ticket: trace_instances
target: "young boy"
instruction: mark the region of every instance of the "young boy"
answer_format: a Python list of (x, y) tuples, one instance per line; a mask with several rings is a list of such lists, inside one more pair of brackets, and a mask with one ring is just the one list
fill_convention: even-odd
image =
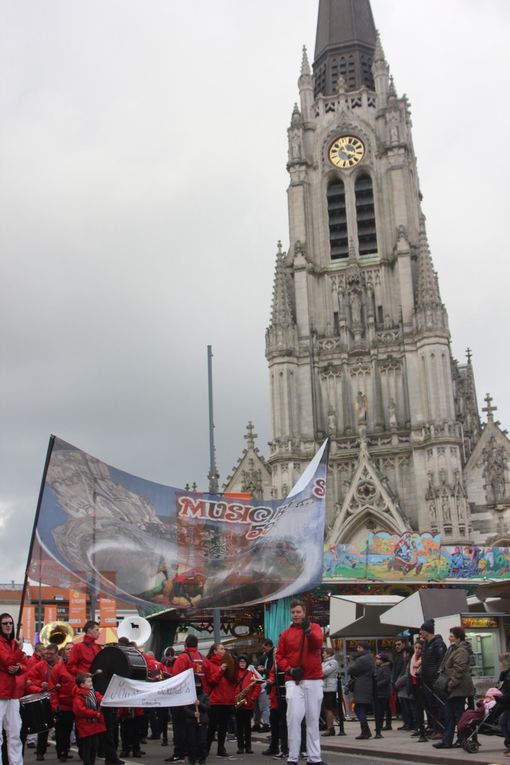
[(183, 707), (185, 726), (185, 731), (186, 743), (189, 760), (189, 765), (205, 765), (207, 756), (207, 744), (209, 713), (209, 698), (204, 692), (199, 678), (195, 675), (197, 699), (197, 702)]
[(83, 765), (94, 765), (96, 757), (99, 735), (106, 730), (103, 714), (100, 710), (102, 695), (93, 690), (92, 676), (90, 673), (79, 673), (76, 677), (76, 686), (73, 698), (73, 713), (75, 718), (77, 731), (80, 743)]

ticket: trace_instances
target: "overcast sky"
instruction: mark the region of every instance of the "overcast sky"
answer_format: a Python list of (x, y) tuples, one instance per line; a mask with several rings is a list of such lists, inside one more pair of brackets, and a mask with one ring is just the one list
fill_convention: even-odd
[[(179, 486), (195, 480), (205, 489), (208, 466), (207, 345), (213, 345), (217, 459), (223, 482), (243, 449), (246, 422), (253, 419), (263, 454), (270, 436), (269, 389), (263, 338), (269, 321), (276, 242), (288, 243), (286, 196), (286, 132), (297, 90), (302, 44), (313, 54), (318, 0), (0, 0), (0, 88), (1, 320), (0, 581), (21, 580), (49, 436), (55, 434), (107, 462), (148, 479)], [(480, 405), (487, 390), (493, 394), (503, 426), (510, 425), (508, 334), (508, 180), (510, 3), (501, 0), (372, 0), (373, 12), (398, 91), (409, 95), (430, 246), (451, 325), (453, 355), (462, 360), (467, 346), (472, 348)]]

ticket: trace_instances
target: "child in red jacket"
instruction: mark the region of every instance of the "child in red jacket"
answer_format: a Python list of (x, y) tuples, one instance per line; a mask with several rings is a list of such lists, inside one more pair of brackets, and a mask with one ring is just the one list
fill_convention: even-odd
[(94, 765), (96, 757), (99, 735), (106, 730), (103, 714), (100, 710), (102, 695), (93, 690), (92, 676), (90, 673), (79, 673), (76, 677), (76, 686), (73, 698), (73, 711), (76, 723), (77, 733), (80, 741), (81, 751), (81, 756), (84, 765)]
[(256, 701), (261, 691), (261, 686), (259, 682), (260, 675), (256, 675), (248, 664), (248, 657), (245, 655), (240, 655), (238, 661), (238, 672), (235, 689), (236, 695), (236, 722), (238, 747), (237, 754), (249, 754), (253, 753), (251, 746), (251, 721)]

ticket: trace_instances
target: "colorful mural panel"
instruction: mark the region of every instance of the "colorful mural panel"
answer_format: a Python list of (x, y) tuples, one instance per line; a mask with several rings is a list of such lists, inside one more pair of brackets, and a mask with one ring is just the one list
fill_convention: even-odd
[(407, 532), (402, 535), (392, 534), (386, 531), (369, 532), (368, 543), (367, 566), (367, 577), (371, 579), (398, 580), (405, 578), (422, 578), (427, 579), (439, 577), (440, 549), (441, 538), (439, 534)]
[(354, 545), (329, 545), (324, 548), (323, 582), (364, 579), (374, 581), (419, 581), (442, 580), (446, 582), (454, 580), (510, 579), (510, 547), (483, 547), (471, 545), (441, 545), (441, 534), (406, 532), (401, 535), (383, 531), (370, 532), (365, 543)]

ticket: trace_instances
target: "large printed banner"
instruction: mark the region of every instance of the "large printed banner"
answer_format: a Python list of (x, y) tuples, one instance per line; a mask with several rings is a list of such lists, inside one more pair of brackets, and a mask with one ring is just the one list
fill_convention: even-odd
[(322, 570), (328, 442), (324, 443), (285, 500), (259, 501), (190, 492), (154, 483), (116, 469), (55, 437), (48, 462), (30, 567), (30, 577), (43, 583), (83, 590), (84, 585), (108, 596), (129, 601), (147, 612), (172, 607), (222, 607), (253, 604), (302, 592), (320, 585)]
[(395, 534), (385, 531), (369, 532), (366, 542), (350, 545), (335, 544), (326, 546), (324, 552), (323, 581), (327, 582), (351, 579), (363, 579), (381, 581), (415, 580), (422, 581), (435, 580), (484, 579), (510, 579), (510, 547), (483, 547), (471, 545), (441, 545), (441, 534), (410, 532)]
[(145, 708), (182, 706), (194, 703), (197, 699), (193, 668), (170, 678), (159, 682), (136, 681), (113, 674), (101, 703), (102, 707), (132, 707)]

